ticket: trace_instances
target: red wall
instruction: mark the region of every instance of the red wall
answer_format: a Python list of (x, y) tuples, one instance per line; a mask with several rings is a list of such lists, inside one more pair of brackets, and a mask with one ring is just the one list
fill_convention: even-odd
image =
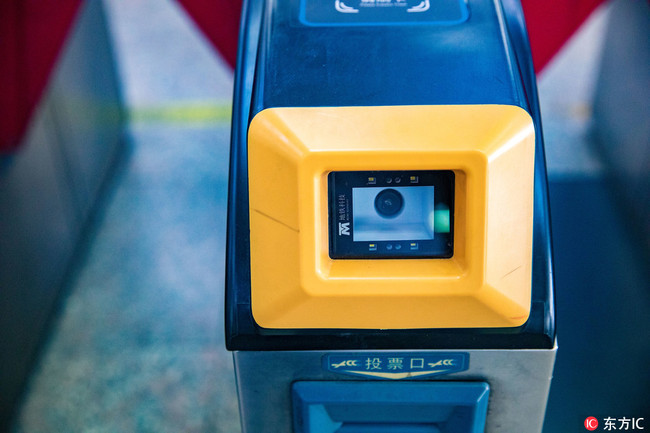
[(540, 72), (560, 49), (563, 45), (588, 17), (597, 6), (605, 0), (522, 0), (523, 7), (531, 43), (531, 49), (536, 71)]
[(49, 78), (50, 74), (79, 7), (80, 0), (0, 0), (0, 153), (7, 152), (18, 146), (33, 111), (38, 103)]
[(236, 64), (238, 32), (242, 0), (178, 0), (198, 25), (213, 45), (220, 53), (232, 68)]

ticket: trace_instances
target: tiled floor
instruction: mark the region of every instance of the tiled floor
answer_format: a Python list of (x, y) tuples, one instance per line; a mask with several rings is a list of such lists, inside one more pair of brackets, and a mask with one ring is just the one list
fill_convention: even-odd
[[(128, 135), (129, 153), (124, 159), (89, 242), (87, 253), (70, 283), (69, 293), (35, 374), (13, 433), (68, 432), (238, 432), (239, 426), (232, 362), (223, 345), (223, 269), (231, 74), (172, 0), (105, 0), (112, 21), (124, 91), (133, 119)], [(548, 433), (581, 431), (571, 427), (567, 403), (579, 412), (580, 394), (592, 393), (587, 402), (598, 408), (622, 408), (614, 402), (625, 400), (624, 387), (643, 405), (635, 375), (622, 374), (622, 385), (611, 379), (594, 386), (592, 375), (598, 375), (598, 365), (585, 370), (579, 341), (590, 338), (589, 356), (600, 355), (599, 332), (606, 338), (616, 338), (616, 322), (631, 314), (644, 323), (642, 295), (636, 287), (644, 278), (638, 264), (627, 269), (625, 281), (619, 280), (624, 263), (585, 287), (575, 269), (588, 276), (591, 267), (575, 261), (576, 255), (603, 267), (602, 245), (584, 242), (590, 227), (611, 226), (606, 239), (619, 256), (631, 258), (622, 221), (617, 219), (615, 206), (605, 189), (602, 167), (589, 146), (587, 135), (599, 40), (605, 21), (604, 9), (590, 24), (590, 28), (541, 76), (540, 87), (553, 199), (554, 228), (562, 254), (557, 254), (558, 303), (561, 351), (549, 408)], [(575, 325), (579, 320), (593, 318), (589, 310), (574, 308), (592, 289), (603, 291), (622, 283), (632, 287), (638, 301), (610, 313), (602, 320)], [(638, 369), (647, 355), (646, 346), (640, 344), (624, 368)], [(625, 353), (636, 335), (617, 340), (616, 349)], [(574, 200), (587, 192), (588, 204)]]
[(32, 381), (30, 395), (24, 407), (17, 432), (82, 431), (175, 432), (238, 431), (238, 419), (231, 357), (223, 345), (223, 274), (227, 160), (227, 147), (217, 144), (228, 142), (228, 124), (199, 127), (167, 126), (155, 123), (131, 127), (132, 153), (126, 161), (105, 211), (99, 228), (91, 240), (87, 256), (73, 279), (71, 294), (64, 306), (45, 355)]

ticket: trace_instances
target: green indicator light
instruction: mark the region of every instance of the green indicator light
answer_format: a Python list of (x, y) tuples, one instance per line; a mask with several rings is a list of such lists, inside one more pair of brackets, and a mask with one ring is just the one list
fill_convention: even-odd
[(434, 227), (436, 233), (450, 233), (450, 213), (449, 209), (438, 209), (434, 211)]

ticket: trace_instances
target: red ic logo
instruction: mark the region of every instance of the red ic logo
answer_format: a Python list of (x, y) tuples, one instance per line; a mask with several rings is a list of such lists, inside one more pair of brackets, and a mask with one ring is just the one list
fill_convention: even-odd
[(598, 420), (594, 417), (589, 417), (585, 419), (584, 424), (585, 428), (590, 431), (596, 430), (598, 426)]

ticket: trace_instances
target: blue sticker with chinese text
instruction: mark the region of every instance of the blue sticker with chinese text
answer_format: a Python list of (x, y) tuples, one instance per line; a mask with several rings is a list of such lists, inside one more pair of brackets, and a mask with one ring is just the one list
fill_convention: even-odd
[(341, 26), (350, 25), (380, 25), (403, 24), (438, 24), (447, 25), (458, 24), (467, 20), (469, 13), (465, 0), (301, 0), (300, 11), (300, 19), (303, 24), (316, 26), (329, 25)]
[(454, 373), (467, 370), (469, 366), (469, 354), (461, 352), (441, 353), (385, 353), (366, 353), (332, 354), (323, 356), (323, 368), (331, 372), (380, 379), (407, 379)]

